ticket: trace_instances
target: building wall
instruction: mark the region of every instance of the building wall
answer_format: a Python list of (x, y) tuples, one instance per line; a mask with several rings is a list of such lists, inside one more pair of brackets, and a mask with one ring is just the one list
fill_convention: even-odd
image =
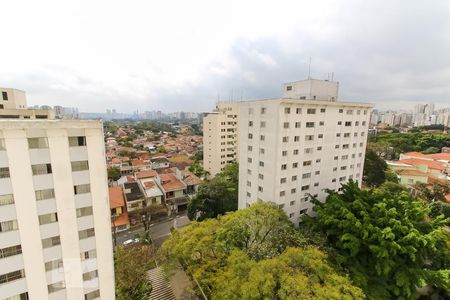
[(204, 166), (205, 170), (209, 172), (211, 176), (214, 176), (222, 170), (228, 164), (232, 162), (238, 161), (239, 155), (238, 137), (239, 133), (239, 103), (224, 103), (226, 102), (218, 104), (215, 112), (206, 114), (203, 119), (203, 126)]
[[(26, 96), (25, 92), (20, 90), (8, 88), (1, 88), (0, 86), (0, 104), (3, 105), (4, 109), (23, 109), (27, 108)], [(4, 100), (2, 96), (3, 91), (7, 93), (8, 100)]]
[[(258, 200), (274, 202), (282, 207), (293, 222), (298, 224), (300, 211), (312, 214), (312, 204), (305, 199), (308, 194), (317, 195), (319, 200), (324, 201), (326, 196), (325, 189), (338, 190), (342, 184), (352, 178), (360, 183), (362, 179), (362, 175), (369, 121), (372, 105), (355, 103), (277, 99), (273, 100), (250, 101), (241, 103), (240, 117), (239, 208), (244, 208)], [(313, 122), (315, 127), (307, 128), (307, 123)], [(308, 109), (315, 109), (315, 114), (308, 114)], [(313, 141), (307, 141), (305, 136), (313, 136)], [(296, 122), (300, 122), (300, 128), (295, 127)], [(351, 126), (345, 126), (345, 122), (351, 122)], [(288, 142), (283, 142), (284, 137), (288, 138)], [(286, 170), (282, 170), (282, 165), (286, 165)], [(285, 128), (285, 122), (290, 128)], [(344, 149), (344, 144), (349, 149)], [(297, 113), (298, 108), (301, 112)]]
[(407, 186), (416, 183), (427, 183), (428, 181), (428, 180), (427, 176), (423, 176), (411, 175), (400, 174), (399, 176), (400, 178), (400, 183)]
[[(0, 233), (0, 249), (18, 244), (22, 245), (22, 254), (6, 258), (0, 258), (0, 273), (24, 269), (26, 278), (0, 285), (0, 295), (4, 298), (28, 292), (30, 299), (84, 299), (85, 294), (100, 289), (101, 299), (114, 299), (114, 273), (111, 235), (109, 234), (111, 225), (102, 126), (101, 121), (72, 121), (40, 120), (34, 121), (0, 120), (0, 138), (4, 139), (5, 150), (0, 150), (0, 167), (10, 166), (10, 179), (0, 179), (0, 195), (14, 193), (14, 204), (0, 206), (0, 221), (16, 218), (18, 223), (18, 230)], [(49, 148), (29, 149), (28, 138), (41, 137), (47, 138)], [(51, 164), (52, 173), (43, 175), (33, 175), (31, 166), (36, 164)], [(58, 217), (57, 222), (40, 225), (38, 216), (56, 212)], [(53, 188), (55, 197), (37, 201), (35, 191)], [(62, 258), (63, 268), (45, 272), (44, 263)], [(86, 136), (87, 146), (69, 146), (69, 136)], [(89, 170), (72, 172), (71, 161), (88, 161)], [(41, 240), (55, 236), (60, 236), (60, 245), (44, 248)], [(65, 281), (65, 289), (48, 294), (47, 285), (61, 281)], [(90, 184), (90, 193), (74, 194), (74, 185)], [(95, 236), (83, 239), (79, 239), (79, 231), (94, 228)], [(94, 214), (77, 217), (77, 209), (91, 207)], [(98, 270), (98, 277), (83, 282), (83, 273)], [(97, 258), (82, 259), (82, 253), (93, 250), (97, 252)]]

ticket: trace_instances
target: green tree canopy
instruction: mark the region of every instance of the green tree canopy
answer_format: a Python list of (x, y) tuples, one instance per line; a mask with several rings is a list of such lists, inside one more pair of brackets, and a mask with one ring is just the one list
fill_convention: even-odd
[(366, 153), (364, 165), (363, 180), (369, 187), (377, 186), (381, 185), (386, 179), (386, 175), (387, 165), (385, 161), (377, 155), (375, 151), (368, 149)]
[(115, 254), (115, 260), (116, 294), (118, 300), (127, 300), (131, 299), (136, 300), (148, 300), (151, 292), (151, 284), (147, 276), (147, 272), (153, 264), (154, 258), (154, 252), (152, 246), (142, 245), (133, 245), (131, 246), (117, 246)]
[(196, 196), (188, 203), (188, 217), (192, 220), (203, 220), (207, 218), (213, 218), (226, 213), (227, 212), (237, 210), (238, 206), (238, 164), (230, 164), (225, 167), (223, 172), (219, 173), (212, 179), (200, 185)]
[(415, 200), (403, 187), (393, 183), (384, 184), (380, 187), (369, 191), (359, 189), (355, 182), (351, 181), (343, 187), (343, 193), (330, 193), (325, 204), (313, 199), (317, 218), (304, 217), (305, 222), (311, 229), (324, 233), (327, 237), (327, 241), (336, 251), (336, 259), (339, 264), (348, 269), (354, 280), (365, 292), (372, 299), (415, 299), (416, 288), (426, 284), (439, 287), (450, 292), (449, 278), (450, 272), (445, 269), (450, 261), (448, 241), (450, 235), (444, 228), (445, 220), (441, 217), (432, 219), (428, 217), (430, 211), (425, 202), (420, 200)]
[(363, 299), (363, 292), (352, 284), (348, 278), (340, 274), (328, 263), (326, 255), (317, 248), (309, 246), (308, 239), (295, 229), (283, 211), (273, 204), (257, 203), (248, 208), (201, 222), (194, 222), (184, 228), (174, 232), (169, 240), (165, 241), (160, 250), (161, 263), (167, 272), (180, 265), (190, 274), (196, 278), (202, 288), (211, 299)]
[(107, 173), (108, 174), (108, 178), (114, 181), (116, 181), (121, 177), (120, 168), (116, 167), (111, 167), (113, 168), (108, 168)]

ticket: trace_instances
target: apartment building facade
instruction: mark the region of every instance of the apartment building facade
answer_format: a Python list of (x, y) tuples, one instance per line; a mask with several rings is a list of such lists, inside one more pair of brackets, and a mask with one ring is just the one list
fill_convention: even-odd
[(221, 172), (226, 165), (235, 162), (239, 161), (239, 114), (240, 102), (221, 102), (217, 104), (216, 108), (213, 112), (204, 114), (203, 119), (203, 133), (204, 169), (209, 172), (212, 177)]
[(111, 224), (104, 150), (103, 129), (101, 121), (0, 119), (0, 299), (86, 299), (115, 299)]
[(312, 206), (307, 195), (313, 195), (323, 202), (326, 197), (326, 189), (338, 191), (343, 183), (351, 179), (361, 182), (362, 178), (367, 136), (372, 104), (345, 102), (337, 102), (338, 84), (334, 82), (323, 81), (319, 84), (312, 79), (284, 85), (284, 96), (279, 99), (240, 102), (240, 117), (239, 140), (240, 145), (239, 174), (239, 209), (245, 208), (259, 200), (278, 204), (287, 214), (291, 221), (297, 224), (302, 213), (313, 214)]

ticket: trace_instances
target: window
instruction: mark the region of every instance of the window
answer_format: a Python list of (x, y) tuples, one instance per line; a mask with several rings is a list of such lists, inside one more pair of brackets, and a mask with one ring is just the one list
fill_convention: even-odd
[(84, 184), (80, 185), (75, 185), (74, 188), (74, 193), (75, 195), (79, 194), (90, 193), (90, 184)]
[(305, 154), (309, 154), (313, 153), (313, 148), (305, 148), (304, 151)]
[(249, 181), (247, 181), (247, 186), (250, 187), (251, 187), (251, 182)]
[(5, 195), (0, 195), (0, 206), (5, 205), (14, 204), (14, 198), (13, 194), (7, 194)]
[(289, 137), (286, 136), (282, 138), (282, 142), (287, 143), (289, 141)]
[(286, 86), (286, 91), (292, 91), (292, 86)]
[(319, 145), (317, 148), (317, 151), (321, 151), (322, 149), (321, 145), (320, 147)]
[(285, 114), (290, 114), (290, 108), (289, 107), (285, 107), (284, 110)]
[(277, 206), (281, 209), (285, 208), (284, 207), (284, 204), (280, 204)]
[(299, 154), (299, 150), (298, 149), (294, 149), (296, 150), (293, 150), (293, 155), (298, 155)]
[(48, 141), (46, 137), (42, 137), (40, 138), (28, 138), (28, 144), (30, 149), (48, 148)]
[(298, 136), (294, 136), (294, 142), (299, 142), (300, 141), (300, 137)]
[(252, 139), (253, 138), (253, 134), (249, 133), (248, 135), (248, 139)]
[(361, 136), (364, 136), (365, 134), (365, 132), (361, 132)]
[(281, 185), (283, 183), (286, 183), (286, 178), (281, 178), (280, 181)]
[(259, 161), (259, 165), (260, 167), (264, 167), (264, 162), (263, 161)]
[(260, 123), (260, 127), (263, 128), (267, 127), (266, 126), (266, 122), (265, 121), (261, 121)]
[(98, 271), (96, 270), (92, 271), (84, 273), (83, 274), (83, 281), (88, 281), (98, 277)]
[(264, 154), (265, 153), (265, 149), (264, 148), (260, 148), (260, 152), (259, 150), (260, 154)]
[(248, 146), (248, 151), (251, 152), (252, 150), (252, 146)]
[(57, 213), (51, 213), (47, 214), (41, 215), (39, 217), (39, 224), (42, 225), (43, 225), (56, 222), (58, 221), (58, 218)]
[(318, 134), (318, 138), (320, 139), (323, 138), (323, 134)]
[(69, 146), (71, 147), (84, 146), (88, 145), (86, 143), (86, 137), (84, 136), (78, 136), (76, 137), (69, 137)]
[(45, 269), (46, 271), (50, 271), (56, 269), (62, 268), (63, 266), (63, 260), (61, 259), (57, 259), (45, 263)]
[(295, 128), (300, 128), (301, 126), (301, 122), (295, 122)]
[[(246, 194), (249, 199), (251, 197), (251, 193), (249, 192), (246, 193)], [(248, 207), (248, 206), (247, 205), (247, 207)]]
[(347, 168), (347, 166), (341, 166), (340, 169), (342, 170), (346, 170)]
[(338, 121), (337, 125), (338, 123), (338, 125), (342, 125), (342, 121)]
[(282, 152), (282, 156), (287, 156), (288, 152), (287, 150), (283, 150)]
[(346, 113), (348, 115), (352, 115), (353, 114), (353, 110), (347, 110)]
[(60, 237), (58, 236), (54, 236), (56, 237), (45, 238), (47, 239), (42, 239), (42, 242), (43, 248), (47, 248), (52, 247), (58, 245), (60, 245)]
[(316, 163), (320, 163), (321, 161), (321, 159), (316, 159)]
[(295, 175), (291, 177), (291, 181), (296, 181), (297, 180), (297, 176)]
[(339, 149), (340, 147), (340, 145), (335, 145), (335, 149)]
[(316, 109), (312, 108), (308, 108), (307, 110), (307, 114), (315, 114), (316, 113)]
[(350, 121), (346, 121), (345, 124), (345, 126), (348, 126), (346, 127), (351, 126), (352, 122)]
[(260, 141), (265, 141), (265, 136), (264, 135), (260, 135)]
[(324, 121), (320, 121), (319, 124), (319, 126), (324, 126)]
[(336, 133), (336, 137), (340, 137), (342, 135), (340, 133)]
[(348, 155), (342, 155), (341, 158), (343, 160), (347, 160), (348, 159)]
[(350, 133), (344, 133), (344, 138), (350, 137)]
[(364, 115), (367, 115), (367, 110), (364, 110)]
[(264, 175), (262, 174), (258, 174), (258, 178), (262, 180), (264, 179)]
[(0, 249), (0, 258), (4, 258), (20, 254), (22, 253), (21, 245), (17, 245), (15, 246), (8, 247), (6, 248)]
[(298, 163), (296, 162), (292, 164), (292, 168), (297, 168), (298, 167)]
[(248, 114), (251, 115), (253, 114), (253, 108), (248, 108)]
[(289, 218), (293, 218), (295, 214), (294, 213), (290, 213), (289, 216)]
[(295, 204), (295, 200), (291, 201), (290, 202), (290, 206), (296, 205)]
[(285, 191), (280, 191), (280, 197), (286, 196), (285, 195)]
[(90, 292), (87, 294), (85, 294), (85, 300), (92, 300), (96, 299), (100, 297), (100, 292), (99, 290), (95, 290), (95, 291)]
[(344, 176), (342, 177), (340, 177), (339, 180), (340, 182), (345, 181), (346, 177)]
[(33, 175), (39, 175), (50, 174), (52, 173), (52, 169), (51, 164), (38, 164), (36, 165), (32, 165), (32, 171)]
[(265, 114), (266, 112), (266, 108), (264, 107), (262, 107), (260, 111), (262, 113), (260, 114)]
[(86, 216), (93, 215), (93, 210), (92, 206), (88, 206), (90, 207), (85, 207), (76, 209), (76, 214), (77, 218), (83, 217)]
[(336, 180), (335, 178), (333, 179), (332, 180), (333, 183), (337, 181)]
[(287, 168), (287, 164), (282, 164), (281, 166), (281, 170), (286, 170)]
[(84, 239), (95, 236), (95, 233), (94, 228), (90, 228), (88, 229), (82, 230), (78, 232), (79, 234), (79, 240)]
[(309, 161), (305, 161), (303, 162), (303, 166), (309, 166), (313, 163), (312, 162), (310, 159)]
[(338, 156), (334, 156), (334, 160), (338, 160)]
[(6, 221), (0, 222), (0, 233), (2, 232), (13, 231), (18, 229), (18, 225), (17, 220), (9, 220), (11, 221)]
[(302, 110), (301, 108), (296, 108), (296, 114), (301, 114)]
[(259, 192), (263, 192), (263, 187), (259, 186), (258, 185), (258, 190)]
[(306, 122), (306, 128), (314, 128), (314, 122)]
[(249, 169), (247, 169), (247, 174), (250, 175), (252, 174), (252, 171)]
[(343, 149), (349, 149), (349, 144), (343, 144)]
[(334, 166), (333, 171), (337, 171), (337, 167), (335, 167)]
[(311, 173), (305, 173), (302, 175), (302, 179), (307, 179), (311, 177)]
[(343, 109), (339, 109), (339, 113), (343, 113)]
[(3, 178), (9, 178), (10, 176), (9, 168), (7, 167), (4, 167), (0, 168), (0, 179)]
[(95, 249), (93, 250), (87, 251), (85, 252), (81, 252), (80, 255), (82, 261), (86, 260), (87, 259), (92, 259), (97, 257), (96, 255), (96, 251)]
[(47, 189), (43, 190), (39, 190), (35, 191), (35, 196), (37, 201), (48, 199), (55, 198), (54, 189)]
[(4, 101), (8, 101), (8, 95), (6, 91), (2, 91), (2, 98)]
[(48, 293), (50, 294), (56, 292), (65, 288), (64, 280), (59, 282), (53, 283), (48, 285)]
[(300, 215), (306, 214), (308, 210), (309, 209), (304, 209), (300, 210)]
[(319, 175), (320, 173), (320, 171), (315, 171), (315, 175)]
[(355, 121), (355, 126), (359, 126), (359, 121)]
[(302, 186), (301, 189), (303, 191), (308, 190), (310, 186), (308, 185), (304, 185), (306, 186)]
[(312, 135), (306, 135), (305, 138), (306, 141), (310, 141), (314, 140), (314, 136)]
[(363, 121), (362, 124), (364, 127), (366, 125), (366, 121)]
[(248, 127), (252, 127), (253, 125), (253, 121), (249, 121), (248, 126)]
[[(314, 187), (318, 187), (319, 186), (319, 182), (315, 182), (317, 183), (314, 183)], [(316, 195), (316, 197), (317, 197), (317, 196)]]
[(0, 284), (2, 284), (23, 278), (25, 277), (25, 272), (22, 268), (22, 270), (15, 271), (0, 275)]
[(283, 126), (285, 129), (289, 128), (289, 122), (284, 122)]

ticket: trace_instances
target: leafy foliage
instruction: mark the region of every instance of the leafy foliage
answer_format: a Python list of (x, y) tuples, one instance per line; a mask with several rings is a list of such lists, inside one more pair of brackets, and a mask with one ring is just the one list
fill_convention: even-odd
[(170, 239), (164, 242), (160, 250), (160, 260), (165, 270), (170, 272), (180, 265), (197, 280), (202, 288), (211, 299), (351, 299), (363, 299), (364, 295), (360, 289), (352, 285), (349, 279), (341, 275), (328, 263), (326, 254), (314, 247), (307, 247), (310, 243), (308, 238), (295, 229), (283, 211), (275, 205), (266, 203), (257, 203), (247, 209), (241, 210), (201, 222), (194, 222), (182, 229), (174, 231)]
[(190, 165), (188, 169), (188, 170), (192, 172), (198, 177), (200, 177), (205, 173), (204, 170), (203, 166), (198, 162), (197, 161)]
[(428, 217), (430, 211), (425, 201), (415, 200), (402, 186), (392, 183), (388, 183), (371, 191), (360, 190), (355, 182), (350, 181), (347, 185), (343, 185), (343, 194), (330, 193), (325, 204), (313, 199), (317, 216), (315, 220), (305, 216), (305, 221), (313, 230), (317, 230), (327, 235), (327, 241), (337, 252), (336, 259), (338, 263), (349, 270), (353, 279), (365, 292), (371, 299), (415, 299), (416, 287), (428, 284), (450, 292), (449, 271), (445, 269), (450, 261), (449, 248), (449, 234), (444, 228), (445, 220), (441, 217), (432, 219)]
[(111, 167), (113, 168), (108, 168), (107, 172), (108, 176), (108, 178), (114, 181), (117, 181), (121, 176), (120, 169), (117, 167)]
[(115, 254), (115, 265), (116, 287), (116, 295), (118, 300), (127, 300), (131, 299), (136, 300), (145, 300), (149, 299), (151, 288), (151, 284), (147, 276), (147, 272), (150, 268), (154, 259), (154, 251), (152, 247), (145, 245), (134, 245), (132, 246), (117, 246)]
[(211, 180), (204, 183), (199, 186), (197, 194), (188, 204), (188, 217), (192, 220), (196, 220), (200, 221), (209, 218), (213, 218), (231, 211), (237, 210), (238, 206), (238, 164), (230, 164), (225, 167), (224, 171), (218, 174)]
[(379, 157), (375, 151), (369, 149), (366, 153), (364, 165), (363, 180), (369, 187), (377, 186), (381, 185), (386, 179), (387, 164), (383, 159)]

